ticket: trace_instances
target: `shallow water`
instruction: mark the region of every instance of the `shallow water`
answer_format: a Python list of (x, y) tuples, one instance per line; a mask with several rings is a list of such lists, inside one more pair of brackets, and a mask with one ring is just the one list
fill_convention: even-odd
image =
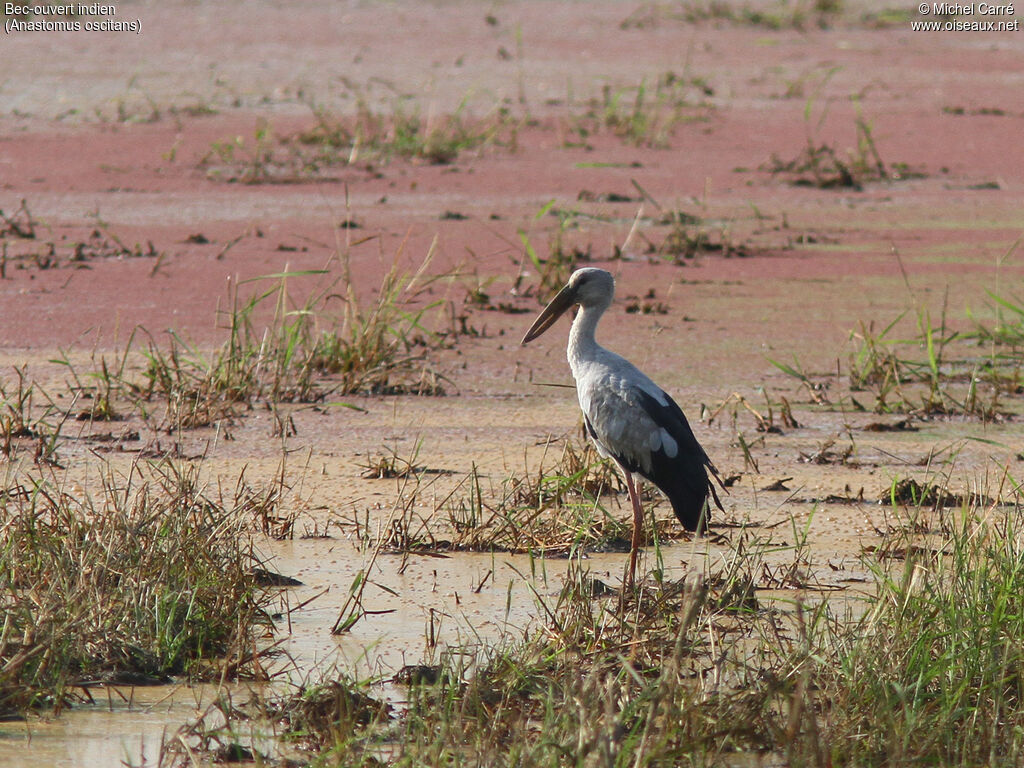
[[(280, 674), (275, 690), (338, 673), (374, 681), (372, 693), (401, 707), (406, 690), (389, 679), (406, 664), (434, 663), (451, 648), (465, 653), (519, 638), (556, 601), (567, 570), (576, 563), (564, 557), (462, 553), (445, 556), (379, 554), (372, 568), (361, 604), (366, 612), (344, 635), (331, 635), (354, 578), (371, 557), (347, 540), (315, 538), (266, 543), (273, 570), (302, 580), (304, 585), (283, 590), (277, 627), (280, 653), (269, 669)], [(0, 765), (18, 768), (44, 765), (78, 767), (157, 764), (162, 741), (173, 741), (182, 724), (195, 720), (216, 698), (219, 690), (213, 685), (179, 686), (114, 690), (94, 689), (95, 704), (71, 707), (58, 718), (32, 716), (25, 722), (0, 725)], [(802, 572), (812, 589), (779, 587), (757, 591), (759, 599), (785, 612), (826, 599), (835, 600), (833, 611), (858, 610), (872, 579), (856, 556), (864, 542), (878, 540), (874, 534), (887, 513), (882, 505), (850, 506), (788, 503), (772, 494), (735, 487), (726, 504), (763, 511), (786, 507), (752, 530), (755, 544), (744, 555), (760, 558), (766, 565), (765, 573), (783, 573), (798, 557), (796, 542), (805, 526), (814, 549)], [(666, 580), (727, 570), (738, 555), (735, 545), (706, 540), (665, 542), (660, 550)], [(620, 581), (629, 554), (613, 553), (586, 556), (580, 563), (590, 576), (615, 587)], [(264, 724), (244, 725), (238, 740), (270, 750)], [(250, 684), (240, 683), (223, 689), (237, 703), (247, 701)], [(653, 567), (654, 549), (643, 552), (641, 566)], [(818, 474), (828, 476), (830, 468), (816, 468)], [(741, 533), (722, 529), (733, 540)]]
[(213, 688), (173, 686), (153, 688), (125, 689), (120, 692), (127, 700), (114, 691), (95, 690), (96, 704), (76, 706), (63, 712), (59, 718), (39, 718), (31, 714), (25, 722), (0, 723), (0, 765), (13, 767), (50, 766), (57, 768), (88, 768), (124, 765), (156, 765), (162, 740), (171, 737), (182, 723), (195, 715), (199, 706), (213, 698)]
[[(13, 211), (21, 197), (63, 238), (102, 215), (124, 237), (153, 238), (166, 260), (119, 259), (78, 270), (9, 270), (0, 289), (6, 337), (1, 362), (37, 368), (76, 339), (72, 354), (89, 355), (90, 328), (173, 327), (201, 345), (223, 341), (209, 326), (226, 278), (321, 266), (335, 251), (336, 222), (351, 210), (367, 240), (352, 252), (390, 258), (401, 241), (406, 257), (424, 253), (439, 232), (437, 260), (456, 264), (500, 300), (524, 266), (520, 231), (541, 251), (556, 231), (554, 217), (535, 218), (547, 201), (609, 217), (607, 226), (586, 218), (561, 233), (600, 260), (623, 242), (639, 203), (616, 208), (580, 203), (580, 190), (634, 194), (633, 178), (665, 205), (716, 216), (743, 242), (747, 228), (763, 230), (753, 243), (795, 241), (749, 258), (697, 257), (678, 267), (635, 252), (607, 264), (620, 278), (620, 301), (649, 290), (668, 305), (667, 315), (608, 313), (600, 336), (677, 396), (722, 473), (744, 475), (724, 500), (730, 522), (756, 522), (769, 566), (784, 572), (805, 535), (819, 592), (765, 590), (764, 599), (792, 605), (847, 589), (855, 598), (871, 585), (858, 558), (898, 512), (873, 503), (895, 477), (928, 474), (936, 446), (957, 457), (950, 484), (985, 491), (1018, 474), (1022, 422), (996, 426), (950, 420), (919, 424), (920, 433), (867, 433), (860, 428), (883, 417), (809, 405), (807, 394), (765, 358), (800, 367), (817, 379), (847, 364), (850, 332), (863, 320), (882, 328), (911, 304), (961, 318), (967, 305), (984, 317), (991, 305), (985, 290), (1014, 292), (1024, 269), (1007, 251), (1021, 231), (1018, 62), (1009, 38), (920, 35), (858, 27), (776, 32), (727, 24), (699, 28), (700, 45), (678, 45), (695, 31), (665, 20), (642, 29), (619, 27), (632, 8), (623, 3), (502, 3), (497, 27), (483, 21), (484, 10), (395, 3), (386, 45), (371, 45), (383, 29), (376, 3), (346, 9), (346, 34), (362, 46), (339, 59), (334, 24), (316, 23), (317, 39), (292, 46), (264, 33), (307, 36), (307, 24), (273, 22), (333, 18), (334, 6), (308, 2), (299, 14), (264, 2), (196, 28), (190, 3), (145, 8), (147, 31), (129, 44), (146, 49), (129, 86), (107, 48), (70, 35), (55, 47), (12, 38), (12, 77), (4, 86), (8, 104), (41, 117), (70, 106), (53, 86), (71, 77), (74, 107), (113, 114), (113, 100), (151, 95), (163, 109), (196, 91), (223, 113), (76, 129), (4, 115), (3, 208)], [(344, 636), (330, 632), (368, 555), (335, 528), (336, 517), (366, 510), (385, 518), (397, 495), (395, 482), (362, 480), (359, 463), (370, 453), (393, 451), (432, 469), (454, 473), (423, 489), (424, 513), (473, 467), (495, 488), (511, 470), (536, 469), (546, 436), (576, 435), (579, 419), (572, 392), (539, 385), (569, 383), (563, 325), (526, 351), (516, 345), (531, 317), (479, 311), (469, 321), (483, 331), (441, 356), (459, 398), (350, 398), (368, 411), (306, 409), (295, 412), (296, 437), (276, 439), (265, 411), (246, 413), (227, 443), (202, 430), (183, 436), (187, 454), (206, 454), (203, 477), (232, 489), (242, 470), (253, 483), (270, 482), (288, 452), (292, 497), (315, 511), (317, 527), (339, 537), (263, 543), (272, 569), (305, 582), (282, 593), (278, 670), (296, 684), (333, 668), (378, 682), (375, 693), (400, 702), (405, 690), (386, 681), (405, 664), (431, 663), (448, 649), (519, 637), (559, 592), (569, 560), (516, 555), (378, 556), (363, 597), (364, 614)], [(707, 121), (685, 125), (671, 151), (624, 145), (596, 135), (597, 151), (561, 148), (562, 131), (524, 130), (516, 152), (481, 152), (447, 167), (396, 163), (373, 178), (320, 185), (230, 185), (204, 181), (192, 163), (230, 135), (250, 136), (257, 113), (227, 109), (229, 90), (254, 105), (275, 91), (260, 116), (309, 111), (297, 91), (352, 103), (338, 75), (360, 86), (375, 78), (400, 92), (429, 92), (430, 112), (477, 89), (530, 98), (529, 111), (567, 117), (566, 92), (587, 95), (690, 68), (713, 85), (724, 108)], [(208, 686), (93, 693), (96, 703), (0, 726), (0, 767), (155, 765), (162, 740), (205, 709), (219, 692)], [(920, 165), (931, 177), (906, 184), (871, 185), (862, 192), (795, 188), (753, 170), (775, 152), (789, 158), (805, 141), (807, 97), (786, 95), (795, 84), (829, 106), (832, 124), (857, 92), (886, 160)], [(777, 434), (759, 434), (748, 412), (698, 425), (699, 414), (738, 391), (763, 412), (763, 390), (791, 400), (802, 426)], [(724, 545), (679, 543), (663, 547), (668, 579), (722, 568), (737, 554)], [(61, 448), (70, 479), (88, 490), (95, 458), (128, 464), (135, 454), (99, 454), (87, 439)], [(830, 439), (855, 444), (857, 465), (811, 465), (802, 459)], [(627, 555), (588, 557), (591, 575), (616, 585)], [(807, 502), (864, 490), (865, 504)], [(853, 122), (837, 132), (817, 126), (844, 153)], [(960, 106), (1005, 109), (1005, 115), (946, 114)], [(759, 469), (748, 467), (735, 444), (743, 433)], [(177, 67), (183, 51), (214, 68)], [(229, 252), (216, 253), (242, 232), (258, 232)], [(213, 248), (187, 242), (198, 231), (213, 239)], [(467, 214), (465, 221), (440, 221), (445, 210)], [(722, 527), (720, 533), (734, 544), (744, 532)], [(53, 390), (65, 385), (67, 370), (59, 368)], [(899, 330), (913, 336), (913, 311)], [(998, 178), (996, 189), (967, 187)], [(463, 283), (444, 296), (461, 301)], [(244, 699), (245, 684), (227, 690)]]
[[(412, 556), (404, 573), (399, 573), (401, 557), (380, 554), (365, 592), (363, 606), (370, 612), (340, 637), (330, 634), (355, 573), (363, 566), (362, 556), (347, 543), (312, 539), (274, 543), (276, 568), (305, 582), (303, 586), (284, 590), (282, 606), (286, 609), (321, 594), (304, 608), (279, 621), (282, 654), (272, 668), (283, 673), (279, 680), (318, 680), (318, 671), (329, 672), (333, 666), (357, 677), (377, 679), (374, 694), (400, 704), (405, 689), (386, 681), (404, 665), (429, 662), (450, 647), (475, 648), (482, 642), (519, 637), (537, 612), (537, 598), (550, 603), (556, 598), (569, 562), (567, 558), (535, 559), (525, 556), (462, 554), (451, 557)], [(0, 765), (9, 768), (94, 768), (99, 766), (156, 765), (163, 741), (173, 741), (180, 726), (202, 714), (216, 697), (219, 689), (215, 685), (177, 686), (91, 691), (96, 703), (72, 706), (55, 718), (32, 715), (24, 722), (0, 723)], [(596, 577), (616, 581), (625, 555), (598, 555), (587, 561)], [(223, 689), (237, 702), (246, 701), (248, 685), (240, 682)], [(247, 743), (251, 733), (240, 736)]]

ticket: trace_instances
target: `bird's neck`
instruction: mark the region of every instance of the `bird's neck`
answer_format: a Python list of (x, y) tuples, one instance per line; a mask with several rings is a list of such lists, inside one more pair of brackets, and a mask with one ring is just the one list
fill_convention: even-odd
[(601, 348), (596, 341), (595, 335), (597, 323), (607, 307), (599, 306), (583, 307), (582, 305), (571, 326), (567, 354), (571, 367), (578, 362), (594, 359)]

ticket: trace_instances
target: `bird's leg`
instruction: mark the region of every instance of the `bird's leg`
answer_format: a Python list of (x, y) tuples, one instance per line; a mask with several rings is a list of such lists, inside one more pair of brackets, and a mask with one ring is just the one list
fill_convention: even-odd
[(642, 541), (643, 512), (641, 502), (631, 472), (624, 471), (627, 488), (633, 508), (633, 522), (629, 568), (627, 583), (631, 586), (634, 582), (639, 549)]

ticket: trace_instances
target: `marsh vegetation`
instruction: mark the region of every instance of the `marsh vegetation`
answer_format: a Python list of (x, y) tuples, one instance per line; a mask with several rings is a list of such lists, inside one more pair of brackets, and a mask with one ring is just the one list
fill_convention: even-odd
[[(920, 88), (887, 80), (873, 26), (907, 21), (906, 11), (868, 13), (837, 2), (757, 2), (586, 6), (603, 27), (585, 58), (558, 36), (544, 12), (525, 33), (503, 5), (474, 18), (486, 41), (464, 59), (438, 34), (427, 66), (411, 54), (400, 79), (369, 75), (362, 86), (315, 61), (316, 80), (270, 93), (274, 56), (244, 94), (214, 72), (215, 87), (159, 99), (138, 79), (72, 127), (82, 157), (24, 140), (40, 123), (14, 114), (0, 223), (0, 281), (9, 329), (0, 379), (0, 718), (12, 721), (2, 746), (29, 755), (75, 715), (155, 713), (165, 694), (190, 700), (165, 716), (159, 741), (117, 756), (127, 764), (177, 767), (231, 763), (291, 766), (1015, 765), (1021, 762), (1021, 413), (1024, 305), (1018, 290), (1019, 187), (993, 142), (960, 145), (967, 172), (926, 149), (978, 128), (1003, 131), (1020, 109), (976, 100), (971, 72), (1002, 85), (1000, 72), (975, 60), (927, 59), (927, 80), (950, 94), (937, 122), (921, 120)], [(585, 443), (559, 341), (517, 352), (526, 319), (582, 264), (614, 270), (621, 288), (605, 327), (608, 341), (674, 393), (727, 479), (726, 507), (704, 539), (686, 536), (657, 492), (645, 491), (642, 579), (623, 587), (631, 515), (619, 473)], [(407, 4), (406, 41), (429, 39), (450, 6)], [(72, 319), (59, 345), (38, 342), (54, 311)], [(815, 29), (842, 27), (850, 49), (815, 40)], [(379, 52), (366, 49), (342, 64), (359, 73)], [(556, 43), (533, 59), (531, 46), (550, 33)], [(354, 5), (345, 15), (355, 30), (365, 9)], [(692, 28), (694, 45), (666, 47)], [(432, 86), (410, 95), (414, 75)], [(297, 45), (278, 48), (290, 67)], [(136, 707), (143, 685), (158, 692)]]
[[(541, 452), (498, 477), (480, 471), (432, 469), (419, 450), (365, 455), (363, 477), (394, 488), (385, 521), (368, 510), (335, 520), (335, 526), (366, 558), (334, 627), (341, 634), (374, 619), (365, 591), (385, 561), (400, 574), (412, 558), (474, 551), (568, 558), (568, 568), (555, 593), (533, 590), (534, 618), (519, 632), (441, 648), (427, 636), (428, 658), (388, 677), (362, 677), (336, 667), (293, 682), (257, 687), (245, 702), (223, 697), (161, 748), (161, 764), (188, 764), (197, 759), (275, 759), (266, 749), (315, 765), (424, 764), (514, 765), (731, 763), (747, 753), (792, 764), (1014, 762), (1020, 754), (1019, 729), (996, 726), (1018, 717), (1019, 681), (1013, 647), (1022, 558), (1019, 486), (1011, 469), (972, 494), (954, 489), (959, 452), (934, 457), (923, 475), (897, 476), (870, 495), (830, 502), (889, 508), (878, 544), (861, 551), (855, 589), (827, 577), (830, 565), (810, 546), (809, 525), (790, 515), (787, 536), (741, 516), (728, 517), (713, 541), (718, 553), (683, 573), (668, 565), (664, 553), (681, 534), (654, 496), (647, 496), (650, 554), (645, 578), (630, 589), (589, 568), (588, 556), (627, 546), (619, 476), (573, 433), (533, 447)], [(432, 273), (429, 258), (409, 272), (395, 259), (369, 304), (357, 296), (344, 269), (325, 287), (296, 300), (292, 282), (331, 273), (283, 273), (232, 288), (222, 347), (205, 355), (174, 335), (166, 348), (140, 330), (116, 353), (56, 359), (66, 390), (42, 386), (22, 367), (3, 382), (3, 445), (9, 462), (2, 495), (4, 604), (2, 704), (6, 716), (88, 702), (96, 686), (130, 686), (180, 680), (274, 680), (287, 662), (275, 642), (288, 611), (284, 583), (260, 550), (296, 530), (284, 476), (263, 485), (204, 480), (204, 458), (171, 452), (100, 467), (86, 487), (72, 482), (61, 455), (69, 448), (68, 424), (121, 425), (118, 442), (138, 440), (131, 430), (182, 438), (210, 426), (232, 430), (258, 408), (275, 412), (275, 432), (286, 447), (291, 410), (358, 393), (437, 395), (418, 383), (444, 381), (431, 355), (461, 339), (444, 321), (451, 313), (422, 289), (459, 276)], [(1022, 311), (1014, 299), (990, 293), (988, 312), (953, 320), (944, 309), (936, 324), (922, 305), (878, 331), (865, 322), (852, 332), (848, 374), (824, 377), (772, 360), (791, 382), (790, 393), (758, 403), (734, 393), (706, 411), (706, 422), (735, 432), (733, 463), (745, 467), (729, 483), (757, 475), (756, 440), (775, 439), (832, 410), (856, 414), (867, 392), (877, 414), (1006, 421), (1018, 408)], [(845, 452), (823, 445), (804, 461), (858, 467), (853, 439)], [(533, 290), (542, 295), (546, 271), (538, 270)]]

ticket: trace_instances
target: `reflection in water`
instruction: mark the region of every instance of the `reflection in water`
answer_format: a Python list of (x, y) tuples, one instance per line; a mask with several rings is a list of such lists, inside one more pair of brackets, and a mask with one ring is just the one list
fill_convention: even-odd
[[(275, 688), (284, 691), (287, 684), (314, 683), (331, 676), (335, 668), (350, 676), (377, 681), (374, 695), (400, 706), (406, 689), (388, 681), (402, 666), (434, 662), (451, 647), (470, 651), (505, 638), (517, 641), (542, 612), (538, 600), (554, 605), (571, 561), (564, 558), (534, 558), (524, 555), (458, 553), (451, 556), (378, 556), (362, 599), (366, 612), (344, 636), (330, 634), (355, 577), (364, 565), (364, 556), (345, 540), (303, 539), (268, 543), (271, 570), (302, 580), (303, 586), (284, 590), (278, 624), (281, 655), (277, 657)], [(76, 706), (53, 720), (33, 716), (25, 723), (0, 723), (0, 767), (13, 768), (44, 766), (95, 768), (158, 765), (162, 741), (173, 741), (180, 727), (204, 712), (216, 699), (219, 689), (214, 685), (124, 689), (122, 694), (95, 688), (96, 704)], [(703, 540), (662, 545), (666, 580), (721, 566), (722, 559), (733, 555), (727, 546)], [(619, 584), (628, 555), (612, 553), (588, 555), (583, 565), (591, 576), (611, 585)], [(251, 684), (237, 683), (226, 688), (236, 705), (247, 701)], [(788, 547), (775, 547), (765, 560), (790, 562), (792, 555)], [(255, 747), (267, 753), (266, 724), (247, 724), (260, 736)], [(850, 575), (849, 569), (818, 572), (819, 582)], [(239, 733), (239, 741), (250, 743), (251, 733)], [(819, 516), (829, 530), (843, 530)]]
[(165, 733), (169, 739), (181, 723), (194, 715), (199, 704), (212, 698), (212, 688), (175, 686), (128, 690), (123, 693), (133, 699), (126, 701), (112, 691), (108, 701), (105, 690), (94, 691), (97, 702), (92, 705), (78, 705), (52, 720), (33, 717), (23, 723), (4, 723), (0, 729), (0, 765), (7, 767), (52, 766), (56, 768), (102, 768), (125, 765), (155, 765), (159, 756), (161, 741)]
[[(377, 694), (398, 702), (404, 697), (404, 689), (386, 682), (402, 665), (429, 662), (448, 647), (470, 647), (505, 636), (518, 638), (537, 612), (535, 592), (544, 600), (556, 599), (568, 561), (507, 555), (459, 554), (450, 557), (412, 556), (402, 573), (400, 556), (379, 555), (364, 596), (364, 606), (369, 612), (341, 637), (330, 633), (364, 559), (348, 542), (321, 539), (274, 542), (273, 570), (300, 579), (305, 585), (283, 592), (283, 615), (279, 620), (281, 678), (296, 683), (315, 681), (335, 667), (357, 677), (382, 680)], [(216, 697), (218, 689), (213, 685), (181, 686), (112, 690), (94, 689), (95, 704), (75, 706), (53, 719), (31, 716), (27, 722), (0, 724), (0, 767), (13, 768), (46, 766), (77, 768), (157, 765), (162, 741), (174, 739), (179, 727), (203, 712)], [(615, 583), (621, 574), (622, 555), (597, 555), (588, 562), (595, 576)], [(228, 687), (236, 702), (247, 700), (246, 683)], [(296, 606), (323, 592), (310, 603), (287, 617), (287, 606)]]

